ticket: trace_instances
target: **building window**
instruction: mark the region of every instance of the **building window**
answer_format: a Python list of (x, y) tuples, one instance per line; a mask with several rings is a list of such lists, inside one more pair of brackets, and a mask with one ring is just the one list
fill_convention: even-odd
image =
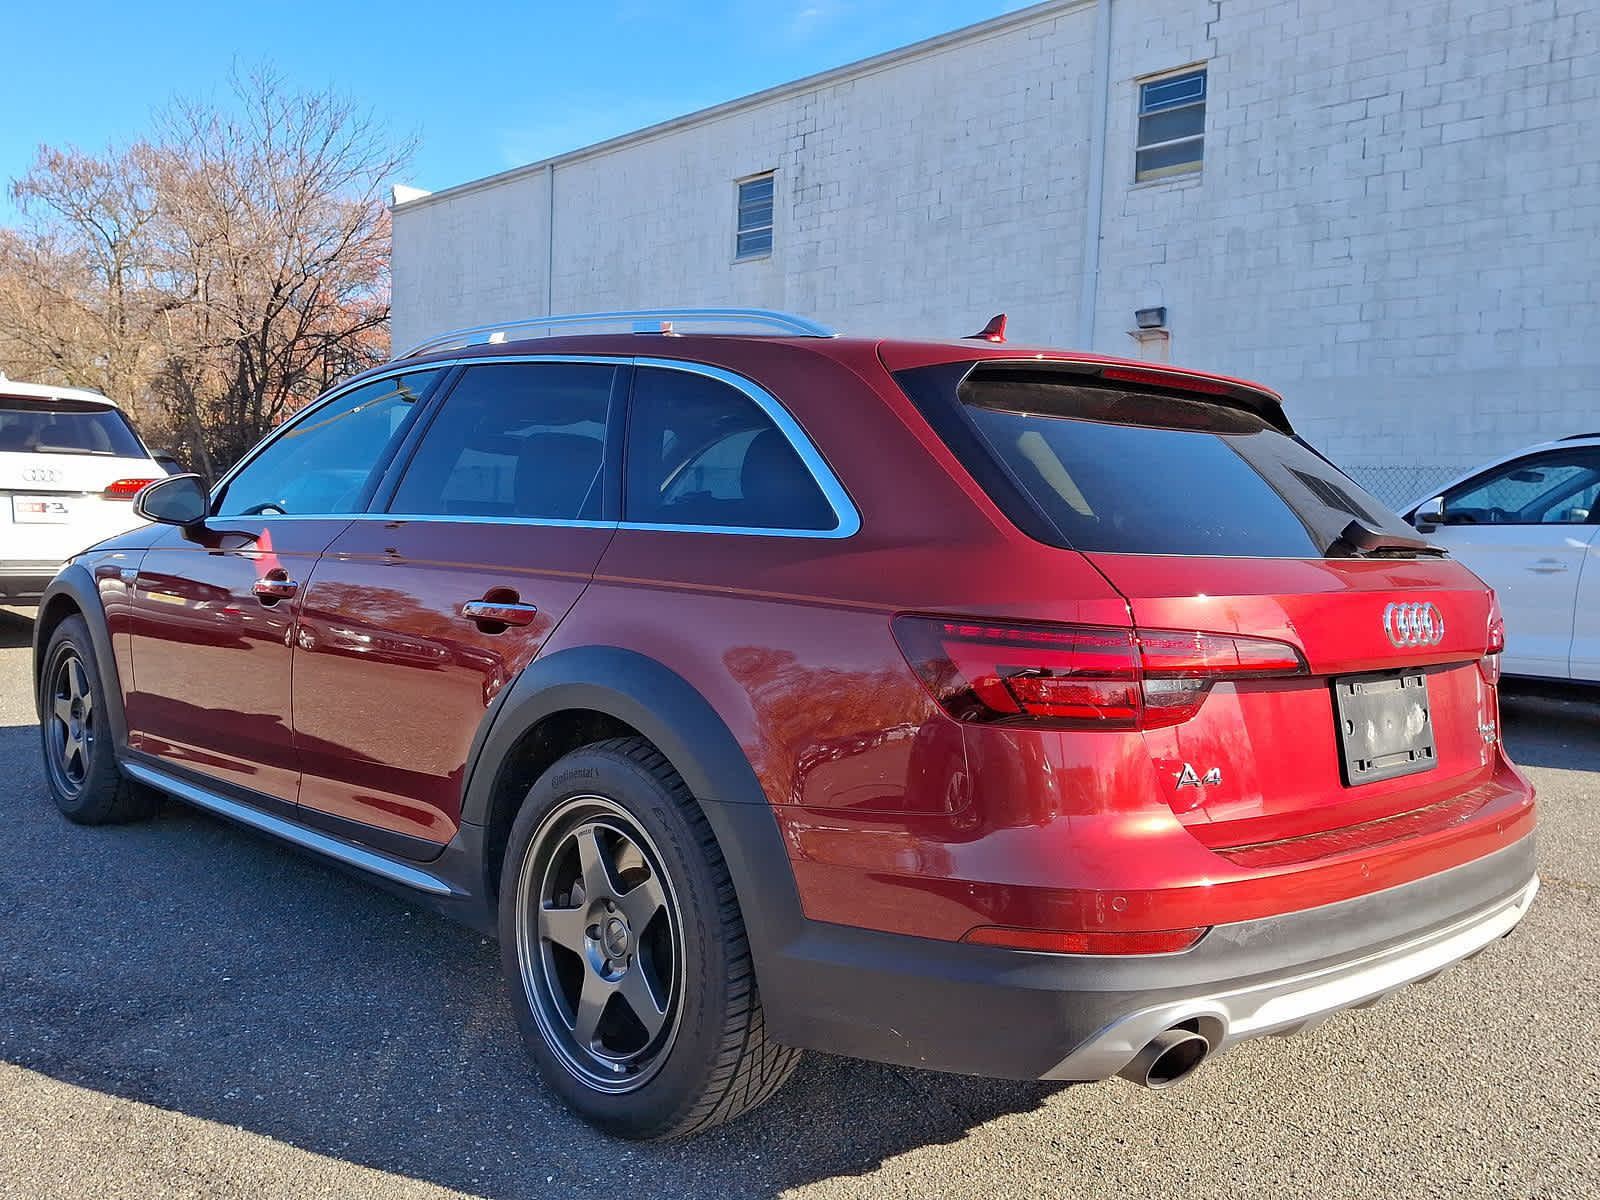
[(774, 174), (770, 172), (738, 183), (736, 259), (756, 258), (770, 255), (773, 244)]
[(1206, 95), (1206, 72), (1203, 68), (1140, 82), (1139, 89), (1138, 133), (1136, 161), (1136, 181), (1148, 181), (1199, 171), (1202, 165)]

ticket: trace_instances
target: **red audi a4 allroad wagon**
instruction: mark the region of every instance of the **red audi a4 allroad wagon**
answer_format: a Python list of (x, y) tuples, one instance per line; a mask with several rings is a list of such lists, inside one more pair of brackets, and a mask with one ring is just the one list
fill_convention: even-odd
[(35, 664), (47, 780), (62, 813), (85, 824), (135, 819), (171, 795), (344, 864), (497, 934), (520, 1025), (548, 1087), (593, 1124), (631, 1138), (700, 1131), (764, 1102), (808, 1048), (931, 1069), (1017, 1079), (1173, 1084), (1244, 1038), (1292, 1032), (1437, 973), (1511, 931), (1536, 893), (1533, 792), (1502, 747), (1496, 698), (1503, 629), (1493, 593), (1298, 438), (1277, 395), (1255, 384), (1161, 365), (971, 340), (923, 342), (838, 337), (805, 319), (751, 309), (556, 317), (445, 336), (339, 386), (275, 431), (209, 492), (194, 475), (159, 480), (135, 501), (148, 525), (77, 555), (50, 584), (37, 618)]

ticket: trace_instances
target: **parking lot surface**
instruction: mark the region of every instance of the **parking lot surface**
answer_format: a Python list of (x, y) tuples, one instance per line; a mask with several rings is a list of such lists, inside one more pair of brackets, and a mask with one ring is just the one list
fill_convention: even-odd
[(1297, 1037), (1253, 1042), (1217, 1059), (1179, 1089), (1154, 1094), (1117, 1081), (1082, 1087), (969, 1080), (813, 1055), (774, 1102), (734, 1125), (687, 1143), (641, 1147), (610, 1141), (575, 1121), (543, 1089), (521, 1048), (490, 942), (330, 867), (173, 803), (149, 824), (107, 829), (76, 829), (54, 812), (40, 775), (25, 621), (0, 616), (0, 1197), (568, 1197), (1122, 1196), (1159, 1197), (1447, 1196), (1596, 1197), (1600, 1183), (1600, 704), (1513, 694), (1505, 701), (1505, 736), (1541, 792), (1543, 893), (1518, 935), (1437, 979)]

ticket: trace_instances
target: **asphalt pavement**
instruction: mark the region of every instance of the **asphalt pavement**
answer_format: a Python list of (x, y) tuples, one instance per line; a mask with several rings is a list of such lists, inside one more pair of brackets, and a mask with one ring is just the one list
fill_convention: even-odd
[(122, 828), (77, 829), (54, 812), (41, 779), (29, 678), (28, 625), (0, 612), (0, 1198), (329, 1197), (1078, 1197), (1596, 1197), (1600, 1181), (1600, 705), (1513, 694), (1504, 706), (1506, 738), (1541, 790), (1543, 893), (1518, 934), (1436, 980), (1297, 1036), (1242, 1045), (1170, 1092), (1150, 1093), (1118, 1081), (1079, 1087), (972, 1080), (813, 1055), (774, 1102), (733, 1125), (686, 1143), (642, 1147), (611, 1141), (575, 1121), (543, 1089), (521, 1047), (490, 942), (305, 856), (173, 803), (151, 822)]

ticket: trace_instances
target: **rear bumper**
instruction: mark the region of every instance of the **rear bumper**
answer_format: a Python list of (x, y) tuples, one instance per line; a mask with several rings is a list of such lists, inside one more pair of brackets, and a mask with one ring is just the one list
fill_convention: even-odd
[(0, 560), (0, 603), (35, 603), (40, 599), (49, 583), (60, 570), (62, 563), (58, 561)]
[(761, 988), (785, 994), (775, 1035), (791, 1044), (911, 1066), (1006, 1078), (1092, 1080), (1114, 1076), (1157, 1034), (1181, 1023), (1199, 1031), (1217, 1052), (1255, 1035), (1294, 1033), (1341, 1009), (1364, 1006), (1411, 982), (1427, 979), (1512, 931), (1532, 903), (1537, 886), (1532, 835), (1493, 854), (1409, 884), (1318, 908), (1213, 928), (1193, 949), (1179, 954), (1123, 958), (1040, 954), (948, 943), (812, 923), (798, 940), (779, 950)]
[(1287, 1035), (1309, 1028), (1339, 1010), (1368, 1006), (1407, 984), (1426, 980), (1510, 933), (1530, 908), (1540, 882), (1535, 874), (1515, 893), (1449, 925), (1369, 955), (1227, 990), (1200, 990), (1197, 994), (1156, 1004), (1121, 1018), (1072, 1051), (1044, 1075), (1048, 1079), (1098, 1080), (1119, 1072), (1137, 1052), (1163, 1031), (1185, 1024), (1203, 1035), (1216, 1053), (1249, 1038), (1268, 1034)]

